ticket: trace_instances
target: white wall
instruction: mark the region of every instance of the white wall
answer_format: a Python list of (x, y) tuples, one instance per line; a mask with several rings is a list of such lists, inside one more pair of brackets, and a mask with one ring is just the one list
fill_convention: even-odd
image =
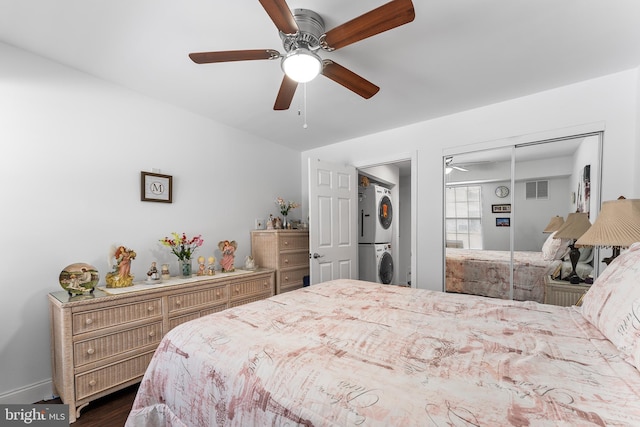
[[(168, 250), (159, 246), (158, 240), (173, 231), (204, 235), (205, 244), (197, 254), (218, 256), (216, 243), (224, 238), (238, 241), (237, 264), (242, 265), (250, 250), (249, 232), (256, 219), (279, 213), (274, 201), (277, 196), (300, 202), (300, 154), (67, 68), (0, 43), (0, 118), (0, 188), (2, 236), (2, 262), (0, 266), (0, 285), (3, 297), (0, 307), (0, 403), (31, 403), (51, 396), (50, 379), (49, 325), (47, 293), (61, 290), (57, 278), (64, 267), (75, 262), (87, 262), (99, 268), (102, 284), (108, 271), (107, 258), (111, 245), (121, 243), (136, 250), (138, 255), (131, 272), (142, 280), (151, 261), (171, 262), (175, 272), (178, 264)], [(174, 176), (173, 204), (140, 202), (140, 172), (154, 169)], [(293, 211), (293, 219), (300, 218), (298, 209)]]
[(640, 181), (638, 177), (639, 156), (637, 152), (640, 141), (638, 134), (638, 101), (640, 94), (638, 87), (638, 69), (627, 71), (452, 115), (304, 152), (301, 161), (305, 171), (308, 156), (339, 163), (365, 164), (373, 152), (376, 158), (370, 164), (379, 163), (385, 156), (396, 158), (399, 153), (417, 151), (416, 171), (411, 190), (417, 193), (415, 205), (417, 226), (414, 230), (417, 242), (413, 256), (417, 259), (416, 271), (412, 271), (412, 280), (418, 288), (443, 290), (442, 202), (442, 153), (444, 149), (469, 145), (486, 147), (509, 146), (516, 137), (543, 133), (546, 137), (568, 135), (577, 127), (604, 128), (602, 200), (614, 199), (621, 193), (640, 198)]

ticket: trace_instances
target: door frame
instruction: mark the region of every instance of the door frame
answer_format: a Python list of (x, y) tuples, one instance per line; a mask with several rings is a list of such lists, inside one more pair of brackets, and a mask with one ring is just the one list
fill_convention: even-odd
[[(356, 161), (352, 163), (355, 167), (357, 172), (362, 169), (392, 164), (406, 161), (410, 161), (411, 165), (411, 210), (410, 217), (411, 237), (410, 241), (411, 273), (411, 287), (416, 288), (419, 281), (419, 273), (417, 265), (418, 254), (417, 247), (417, 229), (418, 207), (417, 199), (418, 189), (417, 181), (418, 176), (417, 151), (397, 153), (391, 156), (386, 156), (376, 159), (372, 159)], [(391, 251), (394, 256), (394, 260), (397, 259), (398, 248)]]

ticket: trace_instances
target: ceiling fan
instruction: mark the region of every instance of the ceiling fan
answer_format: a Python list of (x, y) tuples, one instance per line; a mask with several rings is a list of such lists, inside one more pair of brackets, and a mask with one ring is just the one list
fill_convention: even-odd
[(447, 174), (451, 173), (454, 169), (463, 172), (468, 172), (468, 169), (462, 168), (464, 167), (457, 166), (452, 163), (453, 161), (453, 157), (447, 157), (445, 160), (445, 170), (446, 174)]
[(368, 12), (326, 32), (322, 17), (315, 12), (307, 9), (295, 9), (292, 13), (285, 0), (259, 0), (261, 4), (279, 31), (285, 54), (269, 49), (222, 51), (190, 53), (189, 57), (197, 64), (252, 60), (272, 60), (282, 58), (281, 66), (285, 74), (274, 105), (274, 110), (287, 110), (290, 106), (298, 84), (307, 82), (321, 74), (366, 99), (370, 98), (379, 91), (379, 87), (348, 69), (329, 59), (321, 59), (317, 53), (320, 49), (330, 52), (383, 32), (408, 23), (414, 20), (415, 16), (414, 8), (411, 0), (394, 0)]

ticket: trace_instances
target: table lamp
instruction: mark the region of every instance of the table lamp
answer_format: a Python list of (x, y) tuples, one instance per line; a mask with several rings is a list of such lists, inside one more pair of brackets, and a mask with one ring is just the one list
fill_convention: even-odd
[(564, 223), (564, 221), (563, 217), (559, 216), (555, 215), (557, 216), (552, 217), (550, 221), (547, 225), (543, 231), (543, 233), (553, 233), (553, 232), (558, 230)]
[(627, 199), (621, 196), (619, 199), (610, 201), (603, 202), (601, 210), (592, 227), (579, 238), (576, 242), (576, 246), (586, 246), (611, 247), (613, 251), (612, 256), (604, 259), (603, 260), (607, 265), (620, 254), (620, 248), (626, 248), (635, 242), (640, 241), (640, 199)]
[(576, 272), (577, 263), (580, 257), (580, 251), (575, 246), (576, 241), (592, 226), (588, 218), (588, 214), (583, 212), (577, 212), (568, 214), (567, 219), (561, 227), (555, 232), (554, 239), (563, 239), (572, 241), (569, 245), (570, 251), (569, 255), (572, 267), (572, 271), (566, 280), (573, 284), (580, 283), (580, 279)]

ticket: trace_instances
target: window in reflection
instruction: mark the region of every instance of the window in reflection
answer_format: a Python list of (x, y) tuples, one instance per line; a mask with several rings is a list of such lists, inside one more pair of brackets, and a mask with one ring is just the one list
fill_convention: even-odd
[(446, 243), (447, 247), (472, 249), (482, 249), (483, 236), (482, 235), (482, 197), (481, 186), (476, 185), (450, 187), (446, 188), (445, 196), (446, 200)]

